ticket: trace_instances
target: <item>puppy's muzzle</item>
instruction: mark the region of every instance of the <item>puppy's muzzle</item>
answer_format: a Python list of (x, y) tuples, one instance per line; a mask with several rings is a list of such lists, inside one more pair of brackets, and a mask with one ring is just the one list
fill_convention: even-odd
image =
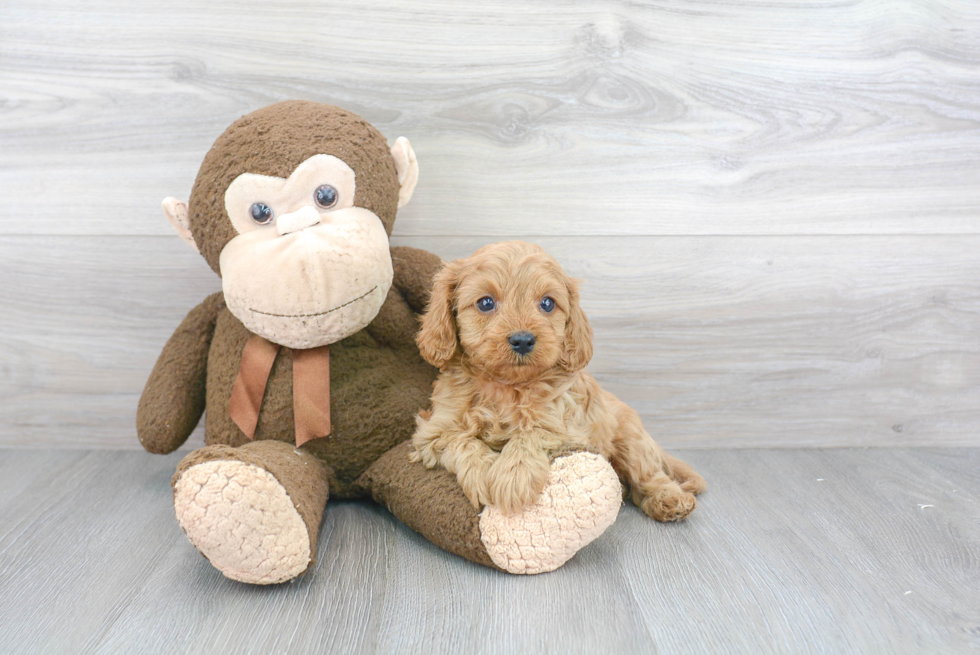
[(524, 331), (511, 334), (508, 340), (511, 346), (512, 350), (520, 355), (526, 355), (533, 350), (535, 343), (535, 337), (532, 333)]

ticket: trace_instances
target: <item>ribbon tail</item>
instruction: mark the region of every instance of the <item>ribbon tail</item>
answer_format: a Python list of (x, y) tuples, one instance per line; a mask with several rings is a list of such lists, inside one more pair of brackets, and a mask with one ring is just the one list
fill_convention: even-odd
[(252, 335), (246, 343), (243, 352), (238, 374), (235, 381), (229, 403), (229, 413), (233, 421), (250, 440), (254, 439), (259, 413), (272, 366), (280, 349), (279, 345), (273, 343), (257, 335)]
[(331, 432), (330, 409), (330, 390), (329, 345), (311, 349), (293, 350), (293, 394), (296, 446), (301, 446), (309, 440), (328, 436)]

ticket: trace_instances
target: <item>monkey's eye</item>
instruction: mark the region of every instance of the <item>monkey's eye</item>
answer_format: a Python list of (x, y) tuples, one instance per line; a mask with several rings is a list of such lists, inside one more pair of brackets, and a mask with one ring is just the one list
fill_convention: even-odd
[(318, 187), (314, 193), (314, 198), (317, 205), (322, 208), (328, 209), (336, 205), (338, 198), (338, 193), (335, 187), (327, 184)]
[(253, 203), (250, 208), (250, 215), (254, 222), (261, 225), (267, 225), (274, 219), (274, 211), (267, 205), (263, 203)]
[(489, 296), (487, 296), (478, 300), (476, 304), (478, 309), (482, 312), (486, 313), (492, 311), (495, 307), (495, 302), (493, 298)]
[(551, 313), (555, 308), (555, 301), (550, 297), (544, 297), (539, 304), (540, 309), (546, 313)]

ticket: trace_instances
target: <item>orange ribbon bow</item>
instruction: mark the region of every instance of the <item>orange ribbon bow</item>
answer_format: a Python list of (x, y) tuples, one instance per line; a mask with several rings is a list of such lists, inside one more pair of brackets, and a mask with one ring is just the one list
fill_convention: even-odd
[[(326, 436), (331, 432), (330, 409), (329, 345), (310, 349), (293, 349), (293, 400), (296, 447), (301, 446), (309, 440)], [(281, 347), (257, 335), (252, 335), (245, 345), (238, 374), (231, 395), (228, 409), (232, 419), (250, 440), (254, 438), (260, 409), (271, 369)]]

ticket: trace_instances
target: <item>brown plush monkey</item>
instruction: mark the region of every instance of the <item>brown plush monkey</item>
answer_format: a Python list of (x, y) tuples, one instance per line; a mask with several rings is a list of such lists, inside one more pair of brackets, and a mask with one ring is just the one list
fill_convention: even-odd
[(596, 477), (608, 474), (605, 462), (573, 472), (563, 464), (563, 488), (582, 491), (574, 499), (590, 517), (582, 526), (550, 526), (547, 509), (507, 518), (471, 507), (451, 474), (410, 462), (408, 456), (415, 414), (427, 404), (437, 371), (421, 359), (414, 341), (418, 314), (425, 308), (440, 258), (421, 250), (387, 245), (397, 210), (411, 198), (419, 170), (410, 143), (400, 137), (391, 149), (377, 129), (350, 112), (314, 102), (288, 101), (265, 107), (236, 121), (218, 138), (201, 165), (188, 205), (168, 197), (163, 209), (180, 236), (199, 252), (222, 279), (222, 289), (190, 312), (163, 349), (140, 400), (137, 419), (139, 440), (150, 453), (170, 453), (184, 443), (206, 409), (206, 446), (185, 456), (172, 480), (177, 519), (190, 540), (226, 577), (261, 585), (282, 582), (303, 573), (313, 560), (318, 531), (328, 495), (341, 498), (372, 497), (435, 543), (478, 563), (514, 572), (537, 572), (541, 558), (560, 565), (616, 517), (606, 505), (596, 510)]

